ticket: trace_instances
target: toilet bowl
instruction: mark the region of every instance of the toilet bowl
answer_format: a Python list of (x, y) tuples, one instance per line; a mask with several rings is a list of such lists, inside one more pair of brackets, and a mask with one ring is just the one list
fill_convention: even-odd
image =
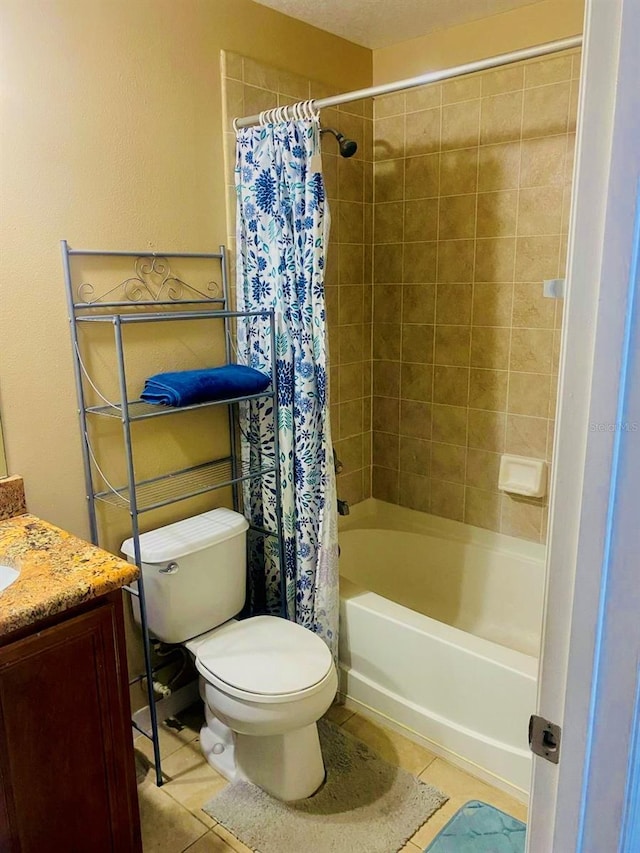
[(330, 652), (319, 638), (299, 625), (273, 616), (258, 616), (239, 622), (233, 620), (214, 630), (184, 643), (194, 657), (200, 677), (200, 692), (205, 704), (205, 723), (201, 731), (201, 746), (209, 764), (231, 780), (241, 777), (248, 779), (279, 799), (287, 801), (310, 797), (324, 781), (324, 769), (316, 723), (331, 705), (337, 689), (337, 676)]
[[(244, 604), (246, 588), (246, 520), (236, 512), (222, 508), (140, 535), (140, 549), (149, 631), (166, 643), (183, 643), (192, 655), (199, 675), (199, 691), (205, 705), (205, 719), (199, 742), (209, 764), (230, 780), (244, 777), (279, 799), (287, 801), (310, 797), (324, 781), (324, 768), (316, 722), (330, 706), (337, 689), (337, 674), (329, 648), (316, 634), (297, 624), (275, 616), (257, 616), (238, 621), (234, 618)], [(132, 561), (135, 553), (132, 538), (122, 544), (122, 550)], [(140, 616), (134, 605), (134, 617), (140, 622)]]

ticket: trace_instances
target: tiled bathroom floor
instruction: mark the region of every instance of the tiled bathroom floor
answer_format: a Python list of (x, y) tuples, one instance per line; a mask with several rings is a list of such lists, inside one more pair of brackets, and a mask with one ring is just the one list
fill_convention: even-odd
[[(169, 780), (160, 789), (155, 786), (151, 769), (138, 787), (141, 815), (144, 853), (252, 853), (249, 849), (200, 809), (204, 803), (227, 784), (226, 780), (209, 767), (199, 749), (200, 708), (180, 716), (185, 726), (179, 733), (163, 726), (161, 732), (161, 752), (163, 759), (163, 770)], [(424, 848), (461, 805), (471, 799), (483, 800), (522, 820), (526, 820), (527, 807), (501, 791), (476, 779), (402, 736), (340, 706), (332, 706), (326, 717), (368, 744), (390, 763), (396, 764), (442, 790), (450, 799), (413, 837), (403, 849), (403, 853), (416, 853)], [(140, 735), (135, 742), (135, 749), (147, 758), (151, 755), (150, 742)], [(281, 853), (299, 853), (285, 850)]]

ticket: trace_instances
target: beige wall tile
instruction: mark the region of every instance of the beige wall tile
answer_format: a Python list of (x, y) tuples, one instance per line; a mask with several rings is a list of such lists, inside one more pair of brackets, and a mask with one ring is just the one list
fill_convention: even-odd
[(399, 431), (401, 435), (406, 436), (423, 439), (430, 439), (432, 431), (432, 407), (429, 403), (425, 403), (417, 401), (401, 400), (399, 412)]
[(374, 245), (374, 282), (381, 283), (402, 282), (402, 266), (403, 248), (402, 244)]
[(376, 204), (374, 215), (374, 238), (377, 243), (398, 243), (403, 241), (403, 222), (404, 206), (402, 201)]
[(516, 240), (512, 237), (502, 237), (498, 238), (484, 238), (476, 240), (475, 255), (475, 282), (509, 282), (513, 281)]
[(438, 235), (440, 240), (471, 238), (475, 237), (476, 211), (476, 194), (441, 196), (439, 207), (439, 226)]
[(442, 84), (442, 100), (443, 104), (447, 104), (470, 100), (479, 98), (481, 94), (481, 78), (478, 74), (460, 77), (447, 81)]
[(508, 369), (510, 348), (511, 330), (507, 328), (487, 327), (474, 327), (471, 344), (471, 358), (470, 362), (472, 367), (496, 369)]
[(501, 531), (505, 534), (535, 541), (539, 541), (541, 535), (543, 506), (539, 504), (517, 499), (509, 495), (504, 495), (502, 499)]
[(409, 283), (427, 283), (436, 281), (437, 242), (413, 242), (404, 244), (403, 263), (403, 281)]
[(515, 236), (518, 201), (518, 194), (516, 190), (482, 193), (477, 196), (477, 229), (476, 234), (477, 238), (490, 237), (502, 237)]
[(434, 323), (435, 309), (436, 286), (432, 283), (425, 283), (415, 285), (405, 284), (402, 289), (402, 319), (403, 323)]
[(363, 421), (363, 400), (360, 399), (339, 404), (340, 428), (340, 437), (345, 438), (357, 435), (362, 434), (364, 430)]
[(553, 341), (553, 331), (545, 329), (529, 329), (513, 328), (511, 339), (510, 369), (514, 371), (534, 373), (550, 373)]
[(521, 373), (512, 371), (509, 376), (509, 392), (507, 409), (510, 413), (544, 418), (548, 417), (549, 408), (551, 376), (529, 373)]
[(351, 504), (355, 504), (364, 499), (362, 468), (361, 470), (347, 471), (345, 470), (342, 474), (338, 475), (337, 482), (337, 490), (340, 498)]
[(399, 478), (399, 501), (400, 505), (423, 512), (430, 512), (430, 497), (431, 481), (429, 477), (405, 471), (400, 471)]
[[(373, 169), (376, 203), (402, 199), (404, 194), (405, 164), (405, 159), (394, 159), (375, 163)], [(437, 195), (437, 183), (436, 189), (433, 195)]]
[(377, 464), (385, 468), (394, 469), (399, 469), (399, 435), (396, 433), (380, 432), (374, 431), (372, 437), (372, 446), (373, 458)]
[(479, 369), (472, 369), (470, 373), (469, 398), (469, 406), (476, 409), (482, 409), (494, 411), (505, 411), (507, 407), (507, 391), (509, 379), (508, 371), (501, 370)]
[(335, 442), (336, 451), (345, 468), (345, 472), (349, 472), (358, 470), (362, 467), (363, 461), (363, 439), (361, 433)]
[(404, 240), (408, 242), (416, 242), (437, 240), (438, 232), (438, 200), (434, 198), (410, 200), (404, 203)]
[(405, 136), (404, 115), (399, 115), (375, 120), (374, 160), (386, 160), (404, 157), (405, 153)]
[(372, 426), (374, 430), (386, 431), (396, 433), (400, 432), (400, 411), (399, 402), (397, 398), (374, 396), (372, 406)]
[(338, 272), (339, 281), (340, 285), (351, 284), (361, 284), (363, 280), (363, 262), (364, 258), (363, 245), (356, 243), (342, 243), (339, 247)]
[(407, 113), (419, 110), (436, 107), (440, 106), (442, 97), (442, 84), (430, 84), (418, 88), (407, 90), (405, 94), (406, 95), (405, 108)]
[(400, 361), (401, 337), (401, 327), (399, 323), (373, 323), (373, 359), (391, 360)]
[(514, 290), (514, 285), (507, 283), (476, 283), (473, 290), (473, 326), (494, 326), (509, 327), (512, 322), (512, 317)]
[(223, 51), (223, 55), (224, 63), (223, 67), (225, 76), (241, 81), (243, 80), (243, 56), (240, 55), (231, 51)]
[(363, 372), (362, 365), (358, 363), (341, 366), (339, 374), (339, 398), (340, 402), (344, 402), (363, 397)]
[(364, 238), (364, 211), (362, 203), (341, 201), (338, 204), (338, 218), (339, 238), (341, 243), (362, 243)]
[(471, 193), (475, 193), (477, 189), (478, 177), (478, 165), (479, 151), (477, 147), (443, 151), (440, 158), (440, 194), (444, 196)]
[(398, 284), (387, 284), (383, 286), (377, 286), (374, 288), (373, 319), (373, 323), (383, 322), (396, 323), (400, 321), (400, 317), (402, 305), (402, 285)]
[(434, 355), (434, 328), (432, 325), (418, 324), (404, 324), (402, 327), (402, 341), (401, 358), (403, 362), (410, 362), (426, 364), (433, 363)]
[(480, 99), (471, 101), (451, 104), (442, 107), (442, 120), (441, 143), (442, 150), (463, 148), (478, 145), (480, 118)]
[(439, 365), (468, 366), (470, 358), (470, 348), (471, 330), (470, 326), (452, 325), (438, 325), (436, 329), (434, 362)]
[(500, 94), (524, 88), (524, 67), (521, 65), (512, 65), (493, 71), (488, 72), (482, 75), (482, 97)]
[(502, 499), (501, 495), (481, 489), (475, 489), (467, 486), (464, 491), (464, 520), (466, 524), (472, 524), (476, 527), (483, 527), (488, 530), (500, 530), (500, 514), (502, 507)]
[(440, 154), (428, 154), (420, 156), (408, 157), (406, 161), (404, 193), (406, 199), (437, 197), (439, 193)]
[(433, 514), (460, 521), (463, 521), (464, 511), (464, 486), (460, 484), (441, 481), (431, 478), (431, 511)]
[[(341, 324), (364, 323), (364, 302), (362, 285), (349, 285), (341, 283), (339, 288), (328, 289), (331, 294), (335, 291), (335, 297), (339, 299), (339, 319)], [(328, 294), (326, 294), (327, 304), (329, 300)]]
[(399, 476), (397, 470), (386, 469), (376, 465), (372, 465), (372, 493), (374, 497), (393, 503), (398, 503), (399, 491)]
[(474, 263), (474, 240), (440, 240), (438, 247), (438, 282), (464, 283), (472, 280)]
[(546, 235), (559, 234), (561, 229), (562, 215), (563, 189), (560, 185), (553, 187), (542, 187), (524, 188), (520, 190), (518, 202), (518, 214), (517, 231), (518, 235)]
[(568, 117), (571, 85), (569, 81), (525, 90), (522, 124), (522, 137), (526, 138), (552, 135), (566, 132), (568, 127)]
[(501, 495), (496, 493), (466, 486), (465, 491), (465, 498), (464, 519), (465, 523), (495, 531), (500, 528), (501, 508)]
[(479, 148), (478, 188), (480, 192), (517, 188), (519, 183), (520, 167), (520, 142), (508, 142), (500, 144), (484, 144)]
[(375, 396), (390, 397), (400, 397), (400, 361), (373, 361), (373, 392)]
[(547, 439), (547, 419), (539, 418), (509, 414), (506, 418), (505, 452), (540, 459), (545, 459)]
[(435, 404), (432, 408), (432, 435), (433, 441), (451, 443), (466, 446), (467, 440), (467, 430), (468, 410), (463, 407)]
[(465, 483), (466, 454), (466, 448), (459, 445), (448, 444), (433, 442), (431, 449), (431, 475), (433, 479), (456, 483)]
[(433, 391), (433, 399), (435, 403), (453, 406), (466, 406), (468, 402), (469, 369), (465, 367), (460, 367), (437, 365), (434, 368)]
[(472, 313), (472, 301), (473, 287), (471, 283), (441, 283), (437, 285), (436, 306), (437, 323), (442, 324), (453, 325), (457, 324), (464, 325), (470, 325)]
[(376, 121), (385, 117), (399, 115), (403, 115), (405, 111), (405, 92), (398, 92), (390, 94), (379, 96), (373, 99), (374, 109), (374, 117)]
[(544, 85), (570, 79), (572, 75), (572, 54), (564, 54), (548, 57), (540, 61), (530, 63), (525, 66), (525, 88)]
[(431, 365), (408, 363), (404, 362), (401, 366), (401, 397), (406, 400), (414, 400), (424, 402), (430, 402), (432, 398), (432, 393), (433, 375)]
[(405, 139), (406, 155), (432, 153), (440, 150), (440, 136), (441, 114), (440, 108), (408, 113), (405, 118)]
[(339, 334), (340, 362), (342, 366), (353, 362), (362, 362), (365, 356), (364, 349), (364, 328), (362, 324), (353, 324), (339, 327)]
[(522, 140), (521, 158), (520, 187), (557, 186), (562, 185), (565, 181), (565, 165), (566, 135), (562, 135)]
[(401, 471), (403, 471), (424, 476), (429, 476), (430, 470), (431, 448), (431, 442), (424, 440), (407, 436), (400, 436), (399, 451), (399, 466)]
[(521, 90), (482, 98), (482, 109), (480, 123), (480, 143), (483, 145), (520, 139), (523, 96)]
[(341, 200), (364, 201), (364, 166), (363, 161), (359, 160), (354, 157), (348, 158), (338, 157), (338, 196)]
[(468, 444), (469, 448), (492, 451), (498, 453), (504, 452), (505, 448), (506, 422), (506, 415), (501, 412), (494, 412), (482, 410), (469, 409), (468, 418)]
[(543, 295), (542, 282), (518, 283), (514, 285), (513, 308), (513, 327), (542, 328), (553, 328), (555, 323), (555, 316), (556, 300), (548, 298)]
[(523, 236), (516, 239), (515, 282), (521, 282), (542, 281), (546, 279), (558, 277), (559, 266), (558, 262), (560, 245), (560, 236)]
[(498, 493), (498, 481), (501, 455), (498, 453), (472, 448), (468, 448), (467, 452), (466, 471), (466, 483), (474, 488), (494, 493)]

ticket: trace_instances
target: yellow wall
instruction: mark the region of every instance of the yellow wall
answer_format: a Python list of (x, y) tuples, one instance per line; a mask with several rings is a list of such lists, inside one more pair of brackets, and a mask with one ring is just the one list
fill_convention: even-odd
[(212, 251), (226, 238), (221, 121), (220, 49), (227, 48), (309, 77), (319, 78), (336, 90), (371, 85), (371, 52), (246, 0), (1, 0), (0, 86), (2, 102), (2, 270), (0, 326), (0, 382), (3, 422), (9, 470), (24, 474), (30, 510), (74, 532), (88, 535), (70, 346), (59, 247), (61, 237), (78, 247), (124, 249), (167, 248), (179, 251)]
[(374, 51), (373, 58), (373, 78), (376, 85), (418, 75), (433, 70), (453, 66), (581, 33), (583, 28), (584, 0), (545, 0), (534, 4), (459, 26), (437, 31), (424, 36)]

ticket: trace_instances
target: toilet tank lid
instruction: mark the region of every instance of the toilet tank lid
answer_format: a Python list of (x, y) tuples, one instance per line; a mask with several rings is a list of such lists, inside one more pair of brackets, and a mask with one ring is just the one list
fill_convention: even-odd
[[(141, 560), (146, 563), (162, 563), (180, 558), (243, 533), (248, 529), (248, 522), (241, 514), (227, 508), (218, 508), (145, 533), (140, 536)], [(129, 537), (121, 546), (122, 553), (129, 557), (134, 558), (134, 539)]]

